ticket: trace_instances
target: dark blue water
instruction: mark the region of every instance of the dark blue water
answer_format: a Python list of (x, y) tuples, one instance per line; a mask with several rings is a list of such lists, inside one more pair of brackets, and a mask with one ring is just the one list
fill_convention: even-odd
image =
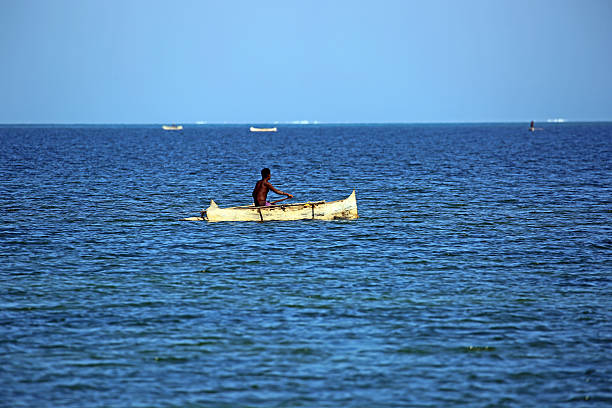
[[(531, 134), (524, 125), (451, 125), (281, 126), (276, 134), (250, 134), (247, 126), (196, 126), (170, 133), (158, 127), (0, 127), (0, 198), (2, 206), (0, 284), (0, 407), (233, 407), (568, 406), (609, 406), (612, 402), (612, 124), (549, 124)], [(295, 202), (342, 199), (356, 189), (360, 219), (353, 221), (308, 221), (253, 223), (179, 222), (180, 218), (197, 215), (213, 198), (221, 207), (248, 204), (261, 167), (271, 167), (273, 185), (296, 196)]]

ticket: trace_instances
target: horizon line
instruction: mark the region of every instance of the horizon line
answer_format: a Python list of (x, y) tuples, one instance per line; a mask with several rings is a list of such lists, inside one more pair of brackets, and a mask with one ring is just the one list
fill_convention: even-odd
[[(509, 121), (458, 121), (406, 122), (325, 122), (318, 121), (260, 122), (209, 122), (205, 121), (189, 122), (32, 122), (28, 123), (8, 122), (0, 122), (0, 126), (161, 126), (170, 124), (174, 125), (191, 126), (226, 125), (230, 126), (273, 125), (305, 126), (320, 125), (406, 125), (449, 124), (518, 124), (525, 123), (529, 124), (531, 120), (520, 121), (518, 120), (511, 120)], [(612, 122), (612, 119), (600, 120), (572, 120), (561, 118), (554, 119), (534, 120), (535, 123), (544, 124), (585, 123), (607, 123)]]

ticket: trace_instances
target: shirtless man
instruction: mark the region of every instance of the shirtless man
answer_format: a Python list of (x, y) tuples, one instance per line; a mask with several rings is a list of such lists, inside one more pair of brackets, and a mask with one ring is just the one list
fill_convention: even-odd
[(267, 195), (270, 189), (277, 194), (281, 195), (285, 195), (292, 199), (293, 195), (283, 192), (277, 189), (270, 184), (269, 181), (271, 177), (269, 168), (265, 168), (261, 170), (262, 179), (257, 182), (252, 194), (255, 206), (268, 206), (272, 204), (267, 201)]

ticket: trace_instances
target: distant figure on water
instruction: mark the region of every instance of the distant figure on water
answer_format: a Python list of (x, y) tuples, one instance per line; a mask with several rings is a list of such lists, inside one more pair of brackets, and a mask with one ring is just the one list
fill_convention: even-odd
[(535, 128), (534, 125), (535, 127), (534, 121), (531, 121), (529, 130), (533, 132), (534, 130), (535, 132)]
[(265, 168), (261, 170), (261, 174), (262, 178), (256, 184), (252, 194), (255, 206), (268, 206), (272, 204), (267, 201), (267, 195), (270, 189), (277, 194), (286, 196), (289, 198), (293, 198), (293, 195), (281, 191), (272, 186), (269, 182), (271, 175), (269, 168)]

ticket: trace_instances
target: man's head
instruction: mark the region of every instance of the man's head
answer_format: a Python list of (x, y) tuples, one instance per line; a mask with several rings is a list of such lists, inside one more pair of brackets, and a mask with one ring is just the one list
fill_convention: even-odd
[(262, 179), (265, 179), (270, 177), (270, 169), (268, 168), (263, 168), (261, 171)]

